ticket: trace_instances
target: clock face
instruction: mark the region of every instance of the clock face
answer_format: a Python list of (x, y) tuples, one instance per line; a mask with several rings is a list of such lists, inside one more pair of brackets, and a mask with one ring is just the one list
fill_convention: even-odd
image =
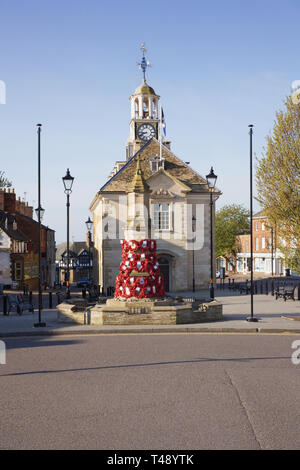
[(155, 136), (155, 131), (154, 127), (150, 124), (142, 124), (138, 129), (138, 137), (143, 140), (146, 141), (147, 141), (153, 137)]

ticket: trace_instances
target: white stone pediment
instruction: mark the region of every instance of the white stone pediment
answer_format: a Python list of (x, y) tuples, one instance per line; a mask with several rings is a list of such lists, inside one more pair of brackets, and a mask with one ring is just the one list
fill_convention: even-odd
[(147, 179), (147, 184), (149, 185), (151, 193), (151, 197), (170, 197), (174, 198), (177, 195), (182, 196), (189, 192), (190, 188), (186, 185), (163, 169), (156, 172)]
[(165, 197), (165, 198), (169, 199), (171, 198), (175, 198), (176, 195), (172, 192), (166, 189), (160, 188), (160, 189), (152, 191), (151, 194), (151, 198), (157, 198), (161, 199)]

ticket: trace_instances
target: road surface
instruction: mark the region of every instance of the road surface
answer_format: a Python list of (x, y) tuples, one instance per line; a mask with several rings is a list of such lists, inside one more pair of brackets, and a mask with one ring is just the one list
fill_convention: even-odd
[(300, 419), (299, 395), (300, 385), (300, 366), (291, 362), (293, 340), (300, 340), (300, 335), (228, 334), (148, 334), (10, 338), (5, 341), (7, 349), (6, 365), (0, 365), (0, 416), (1, 426), (0, 449), (147, 449), (300, 449), (299, 423)]

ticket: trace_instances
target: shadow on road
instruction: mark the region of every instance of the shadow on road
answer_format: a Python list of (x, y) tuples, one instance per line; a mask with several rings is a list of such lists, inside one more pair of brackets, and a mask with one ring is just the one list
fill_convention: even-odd
[(39, 347), (46, 347), (67, 346), (71, 346), (75, 344), (79, 344), (85, 341), (80, 339), (76, 339), (54, 340), (46, 339), (43, 337), (31, 336), (22, 338), (18, 337), (5, 339), (6, 350), (21, 349)]
[(211, 362), (246, 362), (266, 360), (289, 360), (290, 363), (290, 356), (282, 357), (281, 356), (277, 357), (271, 356), (273, 357), (259, 357), (237, 358), (203, 358), (192, 360), (173, 361), (159, 362), (147, 363), (131, 364), (117, 365), (103, 366), (82, 368), (62, 369), (47, 370), (43, 370), (24, 372), (20, 372), (4, 374), (0, 374), (1, 377), (10, 376), (17, 376), (28, 375), (62, 373), (71, 372), (94, 371), (108, 370), (128, 368), (147, 367), (159, 366), (174, 365), (197, 364)]

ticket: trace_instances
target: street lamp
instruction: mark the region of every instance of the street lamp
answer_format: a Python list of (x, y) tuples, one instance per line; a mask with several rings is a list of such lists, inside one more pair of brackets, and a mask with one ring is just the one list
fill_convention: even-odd
[(37, 219), (39, 219), (39, 211), (40, 213), (40, 219), (42, 222), (45, 211), (45, 209), (41, 208), (43, 207), (39, 207), (35, 209), (35, 214), (36, 212)]
[(253, 129), (253, 125), (251, 124), (248, 126), (250, 130), (249, 132), (250, 138), (250, 238), (251, 252), (250, 256), (251, 270), (250, 298), (251, 314), (246, 320), (250, 322), (257, 322), (258, 320), (253, 314), (253, 207), (252, 186), (253, 186), (252, 179), (252, 143)]
[(69, 169), (67, 169), (66, 175), (62, 178), (64, 186), (64, 191), (67, 197), (67, 204), (66, 202), (67, 208), (67, 271), (66, 282), (67, 286), (66, 293), (66, 298), (69, 299), (70, 297), (70, 281), (69, 283), (70, 277), (70, 262), (69, 241), (69, 212), (70, 204), (69, 199), (72, 192), (72, 188), (74, 179), (75, 178), (71, 176)]
[(38, 142), (38, 207), (36, 210), (38, 221), (38, 280), (38, 322), (34, 323), (34, 327), (45, 327), (46, 323), (41, 321), (42, 301), (41, 277), (41, 222), (44, 211), (41, 206), (41, 159), (40, 144), (40, 140), (41, 128), (42, 124), (37, 124)]
[(87, 221), (85, 223), (88, 231), (88, 235), (89, 245), (88, 244), (89, 250), (89, 266), (88, 270), (89, 274), (89, 281), (91, 281), (91, 277), (90, 273), (91, 269), (91, 254), (90, 250), (91, 244), (91, 232), (93, 224), (93, 221), (90, 220), (90, 216)]
[(210, 288), (209, 286), (210, 294), (210, 299), (214, 301), (214, 278), (213, 257), (213, 196), (212, 198), (213, 191), (215, 187), (217, 179), (217, 175), (214, 174), (214, 171), (212, 166), (210, 172), (206, 177), (206, 180), (209, 188), (210, 194)]
[[(193, 235), (193, 246), (192, 257), (193, 275), (193, 285), (192, 287), (194, 293), (195, 291), (195, 271), (194, 266), (195, 268), (194, 261), (194, 244), (195, 238)], [(192, 219), (192, 232), (194, 233), (196, 229), (196, 218), (193, 214)]]

